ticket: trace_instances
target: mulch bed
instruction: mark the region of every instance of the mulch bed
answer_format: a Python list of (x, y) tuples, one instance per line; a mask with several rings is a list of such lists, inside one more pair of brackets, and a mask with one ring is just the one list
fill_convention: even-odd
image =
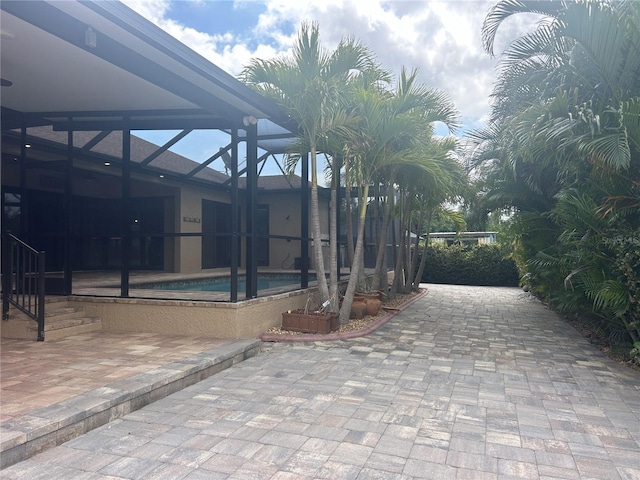
[(347, 323), (340, 326), (338, 330), (329, 334), (311, 334), (284, 330), (280, 327), (273, 327), (259, 337), (262, 341), (271, 342), (336, 340), (353, 338), (371, 333), (384, 324), (397, 313), (401, 311), (423, 296), (427, 293), (427, 289), (421, 289), (420, 291), (397, 295), (395, 299), (391, 300), (387, 299), (382, 301), (382, 307), (377, 316), (366, 316), (362, 319), (352, 319)]

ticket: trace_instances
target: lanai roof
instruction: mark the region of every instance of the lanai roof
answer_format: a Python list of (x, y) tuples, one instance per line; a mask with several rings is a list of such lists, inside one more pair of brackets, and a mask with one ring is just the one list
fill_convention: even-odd
[[(161, 130), (198, 128), (225, 129), (243, 128), (258, 118), (260, 128), (273, 134), (290, 133), (293, 128), (275, 104), (252, 90), (175, 39), (121, 3), (113, 1), (22, 1), (4, 0), (0, 3), (1, 19), (2, 130), (51, 124), (55, 130), (94, 131), (121, 130), (124, 124), (133, 130)], [(284, 144), (281, 139), (263, 138), (261, 147), (274, 151), (282, 150)]]
[[(122, 155), (122, 131), (108, 131), (104, 136), (99, 132), (80, 131), (74, 133), (74, 146), (78, 148), (85, 159), (93, 159), (102, 162), (118, 162)], [(45, 156), (51, 160), (65, 159), (67, 132), (53, 130), (50, 126), (40, 126), (28, 128), (28, 140), (35, 143), (34, 147), (39, 153), (29, 155), (35, 158)], [(169, 150), (165, 150), (155, 157), (151, 166), (155, 172), (169, 175), (174, 174), (183, 176), (199, 167), (199, 163)], [(301, 189), (301, 178), (297, 176), (290, 177), (283, 175), (261, 175), (258, 179), (258, 188), (270, 191)], [(131, 139), (131, 161), (135, 164), (141, 164), (152, 155), (156, 154), (158, 146), (132, 134)], [(194, 178), (215, 186), (220, 186), (228, 182), (231, 177), (227, 174), (212, 168), (205, 168), (194, 174)], [(14, 130), (4, 133), (9, 137), (15, 139), (15, 144), (4, 143), (5, 153), (19, 155), (19, 144), (20, 134), (19, 130)], [(239, 188), (246, 188), (245, 178), (239, 178)], [(222, 160), (218, 160), (218, 164), (222, 165)], [(95, 142), (98, 136), (100, 141)]]

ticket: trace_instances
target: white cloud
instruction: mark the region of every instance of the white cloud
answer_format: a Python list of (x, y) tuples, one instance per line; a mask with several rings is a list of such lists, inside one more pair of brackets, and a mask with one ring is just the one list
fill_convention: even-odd
[(158, 24), (164, 17), (170, 6), (170, 0), (122, 0), (124, 4), (125, 4), (148, 20), (156, 24)]
[(495, 61), (482, 51), (480, 31), (484, 17), (493, 2), (485, 1), (347, 1), (337, 0), (300, 2), (294, 0), (270, 2), (267, 11), (260, 17), (257, 32), (267, 35), (287, 22), (299, 23), (311, 19), (318, 21), (323, 43), (330, 48), (336, 45), (342, 37), (350, 35), (360, 40), (372, 50), (383, 65), (398, 74), (402, 66), (419, 69), (419, 79), (430, 87), (438, 88), (447, 92), (457, 106), (466, 122), (477, 124), (489, 113), (489, 96), (495, 76), (494, 71)]
[[(187, 25), (183, 25), (170, 18), (170, 4), (168, 0), (125, 0), (126, 4), (217, 65), (235, 76), (253, 58), (271, 58), (289, 50), (301, 22), (312, 20), (319, 22), (321, 41), (326, 48), (333, 48), (344, 36), (352, 36), (361, 41), (373, 51), (382, 65), (398, 74), (402, 66), (419, 69), (419, 79), (428, 86), (444, 90), (453, 100), (467, 125), (477, 127), (485, 120), (489, 112), (489, 96), (495, 76), (496, 60), (489, 57), (482, 49), (480, 29), (487, 11), (496, 2), (485, 0), (427, 0), (405, 1), (357, 0), (269, 0), (263, 13), (258, 17), (251, 32), (243, 32), (242, 39), (230, 33), (200, 32)], [(505, 22), (496, 43), (498, 54), (509, 39), (530, 26), (531, 18), (520, 18)], [(244, 14), (241, 2), (237, 2), (238, 15)]]

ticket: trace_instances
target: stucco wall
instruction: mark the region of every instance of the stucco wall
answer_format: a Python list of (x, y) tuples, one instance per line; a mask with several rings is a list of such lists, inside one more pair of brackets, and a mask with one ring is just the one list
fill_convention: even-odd
[[(300, 237), (300, 227), (301, 223), (300, 212), (300, 196), (299, 192), (292, 193), (274, 194), (262, 199), (261, 204), (269, 204), (269, 230), (271, 235), (283, 235), (295, 237)], [(276, 269), (294, 269), (294, 259), (300, 256), (301, 244), (300, 240), (269, 239), (269, 267)]]
[(154, 333), (170, 335), (202, 336), (225, 339), (254, 338), (272, 327), (281, 325), (283, 312), (298, 308), (304, 308), (310, 295), (312, 296), (311, 305), (317, 306), (317, 294), (315, 289), (306, 289), (232, 304), (227, 303), (153, 300), (142, 299), (70, 297), (70, 301), (82, 304), (88, 316), (101, 317), (104, 331), (123, 333)]
[[(281, 235), (299, 237), (301, 232), (301, 202), (299, 190), (285, 193), (268, 193), (260, 192), (258, 204), (269, 205), (269, 234), (274, 235)], [(180, 194), (179, 203), (176, 207), (178, 232), (183, 233), (202, 233), (202, 198), (223, 203), (228, 203), (229, 199), (221, 192), (214, 192), (191, 187), (183, 187)], [(176, 240), (177, 257), (175, 271), (182, 273), (196, 273), (202, 271), (202, 250), (200, 237), (183, 237)], [(295, 265), (295, 258), (300, 257), (301, 245), (300, 240), (269, 239), (269, 268), (278, 269), (293, 269)], [(329, 226), (328, 222), (329, 208), (328, 203), (321, 198), (320, 205), (320, 222), (323, 240), (329, 238)], [(240, 266), (244, 265), (245, 242), (243, 238), (240, 254)], [(311, 261), (311, 269), (314, 265), (313, 242), (311, 242), (309, 254)], [(328, 261), (328, 244), (324, 241), (325, 265)], [(243, 231), (246, 217), (243, 213), (241, 219)]]
[[(260, 200), (260, 204), (269, 204), (269, 214), (270, 234), (299, 237), (301, 232), (301, 200), (299, 191), (288, 193), (283, 193), (264, 195)], [(295, 258), (300, 257), (301, 243), (298, 239), (289, 241), (277, 239), (270, 239), (270, 268), (281, 269), (294, 269)], [(323, 239), (329, 240), (329, 205), (324, 196), (319, 199), (321, 235)], [(312, 240), (309, 245), (310, 268), (315, 269), (314, 243)], [(323, 242), (323, 252), (325, 256), (325, 265), (328, 269), (329, 253), (329, 247), (327, 242)], [(309, 211), (309, 238), (312, 235), (311, 215)]]
[[(192, 187), (182, 187), (180, 193), (180, 200), (179, 207), (176, 208), (177, 214), (176, 220), (179, 233), (195, 233), (200, 234), (202, 231), (202, 200), (205, 199), (224, 203), (228, 203), (228, 198), (224, 193)], [(202, 248), (201, 237), (182, 237), (175, 243), (178, 250), (178, 259), (176, 267), (176, 271), (183, 273), (196, 273), (202, 271)]]

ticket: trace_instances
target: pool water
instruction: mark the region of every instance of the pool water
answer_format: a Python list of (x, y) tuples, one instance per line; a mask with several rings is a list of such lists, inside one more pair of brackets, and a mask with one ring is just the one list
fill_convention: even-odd
[[(194, 280), (186, 280), (151, 283), (147, 283), (133, 287), (135, 288), (161, 290), (184, 291), (197, 291), (226, 292), (230, 292), (230, 277), (214, 277)], [(258, 290), (287, 286), (293, 286), (300, 285), (300, 274), (263, 274), (258, 276)], [(238, 291), (242, 292), (246, 290), (246, 276), (238, 276)], [(315, 281), (315, 275), (309, 275), (309, 281)]]

